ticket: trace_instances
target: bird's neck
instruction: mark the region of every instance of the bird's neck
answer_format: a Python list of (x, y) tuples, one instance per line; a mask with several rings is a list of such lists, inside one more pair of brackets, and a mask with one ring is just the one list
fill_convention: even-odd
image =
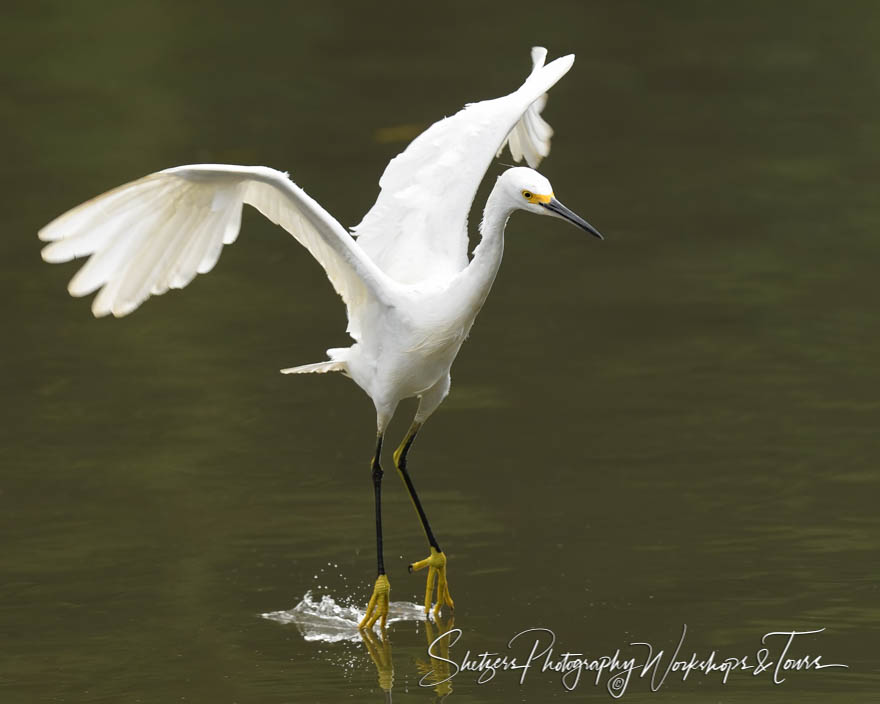
[(467, 268), (462, 272), (461, 291), (471, 301), (476, 304), (476, 312), (483, 305), (497, 274), (503, 256), (505, 226), (513, 210), (505, 201), (498, 182), (487, 200), (480, 226), (481, 239)]

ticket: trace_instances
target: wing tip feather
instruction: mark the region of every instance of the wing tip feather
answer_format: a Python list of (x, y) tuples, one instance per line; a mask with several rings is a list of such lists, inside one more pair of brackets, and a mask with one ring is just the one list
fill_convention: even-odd
[(531, 48), (531, 53), (530, 53), (533, 64), (533, 70), (536, 70), (540, 68), (544, 65), (548, 51), (544, 46), (535, 46)]

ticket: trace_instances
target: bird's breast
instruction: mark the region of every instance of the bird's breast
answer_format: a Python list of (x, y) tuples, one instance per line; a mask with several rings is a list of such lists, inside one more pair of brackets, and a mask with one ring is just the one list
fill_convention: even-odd
[(401, 397), (417, 396), (434, 385), (447, 374), (468, 332), (463, 326), (450, 324), (438, 319), (410, 319), (399, 322), (393, 335), (389, 335), (381, 346), (382, 352), (377, 358), (381, 373), (397, 388)]

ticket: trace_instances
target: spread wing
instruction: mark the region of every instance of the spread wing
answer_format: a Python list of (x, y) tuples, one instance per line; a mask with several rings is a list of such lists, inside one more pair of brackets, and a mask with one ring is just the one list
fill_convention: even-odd
[(380, 180), (381, 192), (375, 204), (354, 231), (360, 246), (387, 275), (398, 282), (412, 284), (436, 277), (449, 277), (465, 268), (468, 262), (467, 216), (479, 185), (494, 156), (508, 143), (516, 161), (525, 156), (532, 168), (548, 153), (552, 129), (540, 116), (546, 93), (570, 68), (574, 60), (574, 55), (559, 58), (544, 67), (545, 48), (533, 48), (533, 71), (518, 91), (501, 98), (470, 104), (453, 116), (435, 123), (389, 163)]
[(270, 168), (222, 165), (196, 165), (178, 167), (155, 173), (107, 192), (65, 213), (38, 232), (40, 239), (51, 243), (41, 251), (46, 262), (62, 262), (89, 255), (89, 260), (72, 279), (67, 289), (74, 296), (83, 296), (100, 289), (91, 308), (95, 316), (125, 316), (150, 296), (163, 294), (170, 288), (183, 288), (199, 273), (207, 273), (215, 266), (224, 245), (233, 243), (238, 236), (243, 204), (248, 203), (293, 235), (323, 266), (333, 286), (349, 308), (349, 320), (353, 320), (352, 311), (371, 300), (385, 301), (390, 281), (362, 251), (342, 226), (285, 174)]

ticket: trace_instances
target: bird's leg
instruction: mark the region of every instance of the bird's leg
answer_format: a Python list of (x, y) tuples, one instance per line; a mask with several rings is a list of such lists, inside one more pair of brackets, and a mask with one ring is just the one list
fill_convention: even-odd
[(437, 598), (433, 613), (435, 618), (439, 616), (441, 607), (445, 605), (454, 610), (454, 604), (449, 591), (446, 572), (446, 556), (442, 551), (433, 533), (407, 469), (407, 454), (421, 426), (420, 422), (414, 421), (405, 438), (394, 454), (395, 465), (407, 489), (421, 523), (430, 547), (430, 556), (409, 566), (410, 572), (428, 568), (425, 602), (425, 614), (430, 611), (433, 599), (434, 585), (436, 581)]
[(371, 464), (375, 498), (376, 533), (377, 541), (377, 569), (378, 575), (371, 598), (367, 607), (366, 613), (358, 627), (362, 629), (371, 629), (376, 622), (381, 618), (380, 627), (384, 630), (387, 621), (390, 591), (390, 585), (384, 568), (381, 514), (381, 483), (383, 472), (380, 463), (383, 435), (378, 433), (375, 454)]

